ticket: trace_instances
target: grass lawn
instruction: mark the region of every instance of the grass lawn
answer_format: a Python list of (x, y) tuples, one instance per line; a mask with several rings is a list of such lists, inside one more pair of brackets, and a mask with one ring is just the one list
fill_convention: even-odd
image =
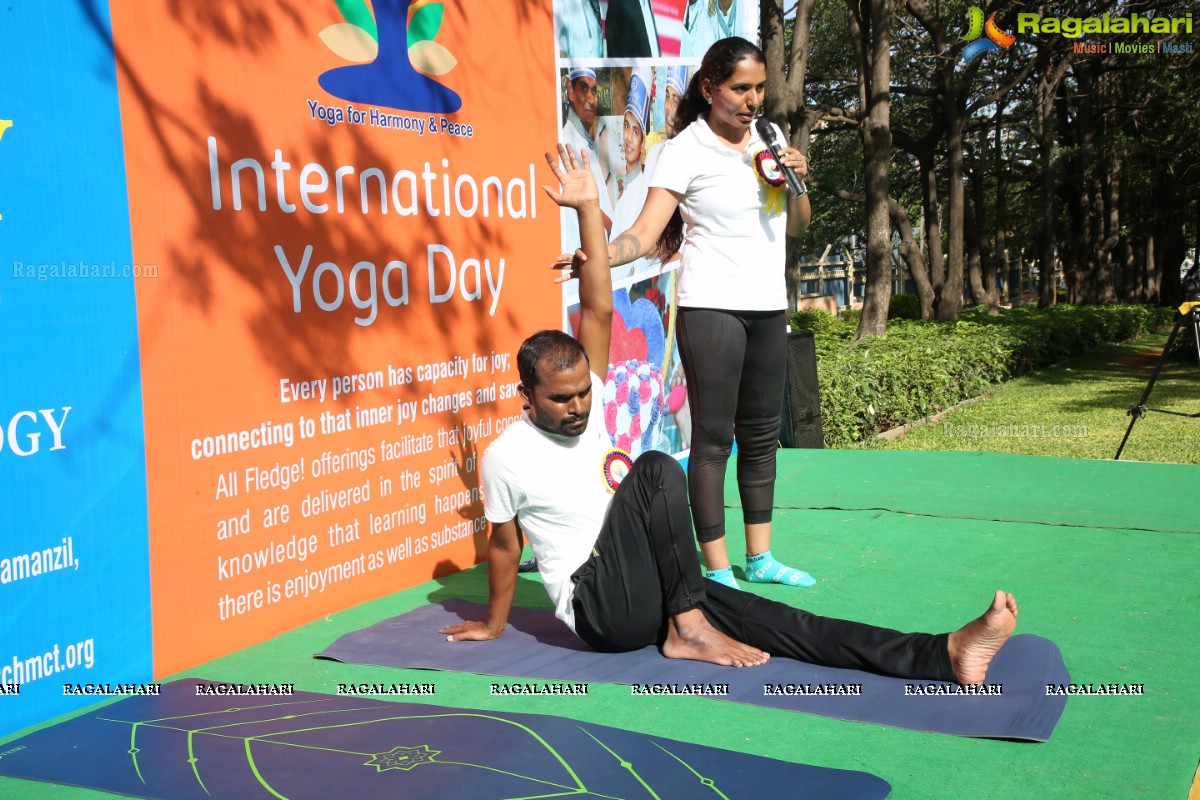
[[(1026, 375), (997, 387), (986, 398), (956, 409), (939, 420), (916, 428), (894, 441), (872, 438), (859, 445), (863, 448), (925, 451), (970, 450), (1077, 458), (1112, 459), (1129, 424), (1128, 409), (1140, 400), (1166, 339), (1166, 333), (1156, 333), (1139, 341), (1116, 345), (1095, 354)], [(1148, 412), (1135, 423), (1121, 460), (1200, 464), (1200, 419)], [(1189, 414), (1200, 413), (1200, 365), (1195, 361), (1167, 360), (1154, 387), (1146, 406)]]

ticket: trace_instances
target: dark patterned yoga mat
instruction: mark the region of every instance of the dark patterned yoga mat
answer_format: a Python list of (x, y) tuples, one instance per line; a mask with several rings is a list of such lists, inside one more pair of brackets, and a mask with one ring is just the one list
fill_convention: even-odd
[(161, 696), (134, 696), (8, 743), (0, 756), (0, 775), (88, 787), (124, 795), (171, 800), (272, 800), (404, 798), (408, 800), (489, 800), (503, 798), (661, 798), (665, 800), (730, 799), (771, 797), (877, 800), (890, 794), (889, 783), (868, 773), (814, 767), (681, 742), (553, 716), (494, 712), (299, 692), (289, 696), (197, 696), (197, 686), (208, 682), (189, 679), (165, 684)]
[[(343, 636), (316, 657), (361, 664), (456, 671), (554, 680), (635, 684), (729, 684), (728, 700), (838, 718), (955, 735), (1040, 741), (1048, 741), (1066, 705), (1066, 696), (1048, 696), (1046, 686), (1070, 683), (1061, 652), (1052, 641), (1029, 633), (1012, 637), (989, 667), (987, 694), (951, 694), (956, 686), (904, 680), (851, 670), (822, 667), (777, 657), (762, 666), (741, 670), (697, 662), (666, 659), (653, 647), (620, 655), (594, 652), (548, 611), (513, 608), (505, 636), (492, 641), (448, 643), (437, 631), (443, 626), (466, 619), (486, 619), (486, 607), (464, 601), (448, 599)], [(847, 694), (844, 687), (858, 687), (859, 694)]]

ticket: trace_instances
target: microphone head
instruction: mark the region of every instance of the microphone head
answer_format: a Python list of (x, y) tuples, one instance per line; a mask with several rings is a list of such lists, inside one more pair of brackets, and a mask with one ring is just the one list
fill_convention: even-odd
[(754, 122), (754, 126), (760, 137), (765, 142), (771, 142), (774, 138), (774, 131), (768, 119), (764, 117), (759, 117)]

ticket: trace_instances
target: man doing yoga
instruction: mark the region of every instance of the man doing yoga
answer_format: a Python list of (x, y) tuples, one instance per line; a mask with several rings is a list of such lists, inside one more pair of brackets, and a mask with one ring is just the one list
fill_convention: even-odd
[(664, 656), (738, 667), (759, 666), (773, 654), (833, 667), (857, 669), (906, 678), (982, 684), (991, 660), (1015, 629), (1017, 606), (1012, 595), (997, 590), (986, 612), (950, 634), (904, 633), (851, 621), (822, 617), (703, 578), (693, 538), (686, 478), (677, 461), (662, 452), (645, 452), (623, 476), (629, 458), (610, 447), (598, 397), (604, 382), (589, 365), (602, 372), (607, 365), (613, 305), (606, 244), (596, 187), (584, 154), (559, 145), (559, 159), (546, 155), (561, 188), (543, 187), (555, 203), (578, 211), (582, 247), (576, 258), (581, 310), (577, 339), (559, 331), (541, 331), (525, 341), (517, 356), (525, 414), (486, 450), (481, 466), (485, 513), (491, 525), (488, 553), (489, 597), (488, 619), (451, 624), (440, 631), (451, 641), (486, 640), (502, 636), (512, 604), (521, 550), (521, 531), (528, 537), (557, 616), (596, 650), (617, 652), (658, 644)]

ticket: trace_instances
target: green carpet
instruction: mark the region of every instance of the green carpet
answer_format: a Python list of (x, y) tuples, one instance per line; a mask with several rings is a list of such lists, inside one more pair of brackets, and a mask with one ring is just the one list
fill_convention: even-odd
[[(940, 798), (1145, 798), (1185, 800), (1200, 752), (1200, 685), (1193, 672), (1200, 653), (1195, 632), (1200, 600), (1195, 573), (1200, 560), (1199, 515), (1186, 509), (1185, 483), (1200, 484), (1200, 468), (968, 454), (787, 451), (781, 461), (779, 504), (818, 506), (777, 512), (774, 550), (783, 560), (811, 571), (820, 583), (810, 590), (755, 586), (761, 594), (802, 604), (811, 611), (906, 629), (948, 630), (982, 611), (994, 588), (1012, 590), (1020, 604), (1019, 630), (1044, 635), (1059, 643), (1075, 683), (1145, 684), (1145, 696), (1072, 697), (1051, 741), (1041, 744), (969, 739), (909, 731), (690, 697), (631, 698), (628, 687), (593, 684), (587, 697), (492, 697), (488, 677), (352, 666), (309, 658), (342, 634), (450, 595), (486, 601), (486, 572), (480, 566), (341, 612), (185, 673), (229, 682), (295, 682), (297, 689), (333, 693), (339, 682), (436, 682), (432, 703), (563, 716), (813, 765), (870, 771), (891, 782), (896, 800)], [(72, 798), (107, 797), (95, 792), (0, 778), (0, 797)], [(517, 604), (550, 607), (537, 578), (521, 577)], [(730, 525), (740, 524), (740, 511), (729, 510)], [(731, 534), (732, 549), (743, 544)]]
[[(974, 452), (923, 452), (832, 450), (791, 450), (779, 465), (775, 506), (783, 508), (832, 509), (878, 509), (920, 515), (1103, 528), (1200, 533), (1200, 516), (1194, 499), (1200, 495), (1200, 470), (1198, 466), (1070, 459)], [(732, 483), (727, 496), (737, 497)]]

